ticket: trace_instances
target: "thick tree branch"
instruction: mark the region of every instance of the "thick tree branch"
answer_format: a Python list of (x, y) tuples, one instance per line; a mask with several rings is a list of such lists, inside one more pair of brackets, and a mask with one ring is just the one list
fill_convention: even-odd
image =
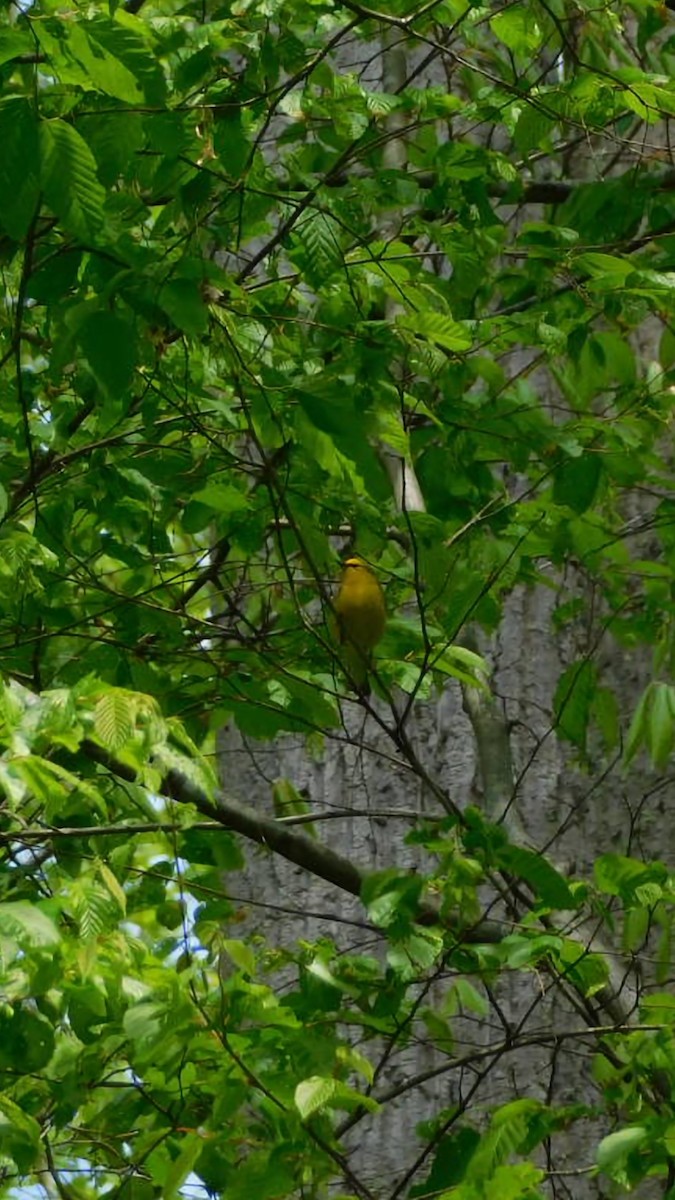
[[(225, 828), (238, 833), (352, 895), (359, 897), (368, 872), (316, 840), (278, 820), (266, 816), (241, 803), (229, 800), (220, 792), (213, 803), (200, 788), (180, 772), (172, 769), (165, 777), (159, 790), (179, 803), (192, 805), (201, 813)], [(498, 943), (504, 935), (504, 926), (497, 922), (483, 921), (467, 930), (451, 919), (442, 918), (434, 907), (429, 904), (421, 906), (418, 918), (420, 924), (443, 924), (454, 929), (462, 940), (473, 943)], [(89, 758), (103, 765), (113, 774), (129, 782), (136, 782), (137, 776), (133, 768), (117, 760), (94, 742), (87, 740), (81, 746)]]

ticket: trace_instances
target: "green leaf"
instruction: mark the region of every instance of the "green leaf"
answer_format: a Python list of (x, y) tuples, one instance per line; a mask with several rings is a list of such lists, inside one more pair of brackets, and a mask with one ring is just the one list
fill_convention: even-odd
[(515, 969), (535, 965), (550, 956), (557, 954), (561, 948), (561, 938), (554, 935), (545, 934), (532, 936), (512, 934), (507, 936), (502, 943), (503, 949), (507, 951), (507, 961), (509, 966)]
[(584, 660), (570, 665), (562, 674), (557, 685), (554, 698), (554, 710), (559, 736), (566, 739), (583, 749), (586, 744), (590, 714), (595, 694), (597, 670), (594, 663)]
[[(258, 1200), (276, 1200), (280, 1196), (287, 1196), (292, 1194), (294, 1180), (290, 1165), (286, 1166), (280, 1156), (274, 1154), (274, 1150), (268, 1150), (252, 1152), (239, 1162), (235, 1170), (230, 1173), (227, 1186), (227, 1200), (250, 1200), (254, 1197)], [(204, 1158), (200, 1157), (197, 1166), (201, 1165)]]
[(97, 938), (114, 927), (120, 919), (119, 905), (107, 886), (101, 886), (89, 875), (83, 875), (70, 889), (70, 902), (74, 916), (78, 924), (79, 935), (84, 941)]
[[(476, 1129), (466, 1126), (453, 1129), (452, 1134), (444, 1136), (439, 1142), (434, 1154), (431, 1170), (425, 1181), (412, 1187), (410, 1191), (410, 1198), (438, 1197), (442, 1200), (446, 1195), (444, 1189), (458, 1184), (465, 1178), (468, 1166), (480, 1143), (481, 1136)], [(453, 1200), (451, 1193), (447, 1193), (448, 1197)]]
[(671, 993), (653, 993), (644, 997), (641, 1001), (640, 1010), (640, 1019), (647, 1024), (661, 1024), (669, 1026), (675, 1025), (675, 996)]
[(302, 263), (307, 279), (318, 286), (324, 283), (342, 266), (343, 260), (339, 226), (329, 213), (321, 211), (307, 213), (296, 227), (295, 237), (299, 248), (291, 252), (291, 258)]
[(387, 953), (387, 962), (399, 978), (410, 980), (417, 978), (420, 970), (428, 970), (439, 958), (443, 951), (443, 939), (440, 932), (426, 929), (422, 931), (419, 927), (416, 932), (405, 937), (390, 947)]
[(586, 453), (579, 457), (566, 459), (554, 473), (553, 496), (555, 503), (569, 507), (578, 513), (582, 513), (592, 506), (597, 494), (602, 470), (600, 454)]
[(112, 689), (103, 694), (96, 704), (94, 715), (95, 732), (102, 744), (113, 753), (121, 748), (132, 738), (134, 730), (134, 711), (130, 695), (119, 689)]
[(193, 494), (192, 500), (202, 504), (221, 514), (226, 515), (247, 510), (250, 506), (250, 498), (242, 490), (226, 484), (213, 481), (208, 483), (206, 487), (201, 489)]
[(121, 61), (107, 50), (102, 40), (96, 36), (97, 28), (100, 33), (100, 22), (90, 21), (71, 25), (69, 32), (69, 48), (75, 57), (85, 70), (93, 88), (133, 105), (141, 102), (145, 98), (136, 78)]
[(607, 984), (609, 977), (609, 968), (607, 963), (601, 955), (593, 952), (589, 952), (586, 947), (571, 939), (565, 939), (558, 953), (558, 964), (564, 977), (572, 982), (575, 987), (579, 989), (584, 996), (590, 997), (601, 991)]
[(670, 757), (675, 736), (675, 704), (673, 698), (673, 691), (670, 686), (664, 683), (655, 683), (652, 687), (646, 722), (646, 742), (655, 766), (661, 770), (665, 767)]
[(643, 1126), (637, 1126), (626, 1127), (609, 1135), (602, 1139), (598, 1146), (596, 1160), (599, 1169), (605, 1173), (611, 1175), (617, 1167), (623, 1164), (628, 1156), (642, 1145), (648, 1136), (648, 1130)]
[(659, 119), (659, 106), (657, 96), (657, 89), (648, 83), (634, 83), (631, 88), (624, 89), (621, 93), (621, 98), (624, 104), (638, 115), (640, 119), (649, 124), (655, 124)]
[(157, 1200), (155, 1184), (150, 1180), (142, 1177), (133, 1176), (126, 1179), (121, 1184), (108, 1194), (108, 1200)]
[(554, 909), (574, 909), (579, 906), (565, 879), (548, 861), (543, 855), (525, 848), (508, 845), (500, 848), (498, 852), (498, 860), (505, 870), (527, 881), (532, 887), (537, 897), (546, 905)]
[(320, 380), (310, 380), (306, 389), (299, 389), (298, 400), (307, 416), (318, 429), (334, 435), (345, 435), (363, 425), (363, 416), (356, 411), (353, 390), (332, 380), (323, 388)]
[(125, 917), (127, 906), (127, 898), (125, 893), (114, 873), (104, 862), (99, 861), (98, 866), (98, 872), (107, 890), (117, 905), (121, 915)]
[(576, 260), (578, 266), (587, 271), (595, 278), (606, 278), (610, 286), (616, 287), (624, 285), (628, 277), (635, 269), (630, 259), (598, 252), (583, 252)]
[(22, 901), (0, 903), (0, 934), (15, 940), (20, 944), (40, 948), (55, 948), (60, 944), (61, 936), (57, 927), (39, 906)]
[[(102, 121), (95, 116), (83, 117), (77, 127), (87, 142), (98, 163), (98, 176), (103, 185), (110, 188), (117, 184), (121, 175), (133, 166), (133, 162), (145, 143), (144, 128), (138, 112), (125, 112), (121, 107), (109, 121)], [(53, 271), (55, 264), (50, 262), (49, 267)]]
[(459, 1012), (473, 1013), (481, 1017), (487, 1017), (489, 1010), (489, 1003), (487, 999), (469, 980), (459, 977), (453, 981), (452, 986), (448, 993), (444, 1008), (451, 1014)]
[(483, 657), (461, 646), (453, 645), (444, 647), (441, 653), (437, 654), (432, 647), (430, 659), (433, 669), (458, 679), (461, 682), (480, 689), (487, 694), (491, 694), (487, 681), (489, 670), (488, 664)]
[(624, 762), (627, 766), (634, 757), (646, 739), (647, 716), (651, 698), (651, 684), (643, 693), (635, 710), (626, 739), (624, 750)]
[(77, 339), (94, 375), (107, 395), (113, 399), (126, 398), (132, 380), (135, 364), (134, 332), (130, 325), (110, 312), (99, 311), (91, 314), (77, 328)]
[(98, 180), (95, 160), (87, 144), (74, 127), (59, 118), (40, 123), (41, 183), (48, 204), (67, 230), (84, 241), (94, 243), (99, 240), (103, 224), (105, 193)]
[(33, 45), (31, 37), (27, 30), (14, 28), (2, 28), (0, 32), (0, 65), (21, 55), (30, 53)]
[(659, 360), (664, 370), (671, 368), (675, 362), (675, 332), (668, 327), (662, 331), (659, 347)]
[(362, 886), (361, 897), (368, 910), (369, 916), (373, 923), (381, 927), (391, 927), (396, 925), (409, 926), (417, 911), (418, 904), (424, 881), (416, 875), (406, 875), (392, 869), (379, 872), (374, 872), (367, 876)]
[(473, 341), (467, 325), (454, 321), (451, 317), (429, 310), (423, 312), (398, 316), (396, 320), (397, 326), (403, 330), (448, 350), (458, 353), (469, 349)]
[(18, 1006), (10, 1013), (0, 1013), (0, 1069), (10, 1070), (19, 1074), (31, 1074), (43, 1070), (50, 1061), (54, 1052), (55, 1041), (53, 1028), (49, 1020), (40, 1014)]
[(220, 160), (222, 168), (230, 176), (235, 179), (240, 177), (249, 158), (251, 146), (245, 135), (240, 114), (223, 112), (218, 115), (214, 131), (214, 148)]
[(490, 1127), (483, 1136), (480, 1144), (472, 1158), (467, 1171), (467, 1179), (474, 1181), (482, 1181), (490, 1179), (501, 1164), (512, 1155), (519, 1151), (527, 1135), (529, 1122), (529, 1118), (538, 1113), (541, 1107), (538, 1101), (531, 1099), (521, 1099), (507, 1104), (496, 1110)]
[(339, 1086), (338, 1081), (334, 1079), (315, 1076), (298, 1083), (294, 1095), (295, 1104), (303, 1120), (331, 1104)]
[(20, 759), (13, 759), (12, 764), (20, 775), (24, 778), (37, 798), (41, 799), (45, 806), (45, 818), (51, 821), (64, 811), (68, 811), (71, 798), (81, 795), (89, 802), (93, 810), (105, 816), (106, 806), (100, 792), (87, 780), (75, 774), (57, 762), (35, 756), (27, 756)]
[(518, 118), (514, 131), (514, 142), (521, 154), (527, 155), (531, 151), (547, 143), (555, 130), (556, 125), (553, 119), (533, 104), (526, 104), (522, 110)]
[(130, 1007), (124, 1015), (123, 1025), (125, 1034), (134, 1041), (151, 1040), (159, 1035), (163, 1027), (166, 1015), (164, 1007), (152, 1001), (144, 1001)]
[(484, 1192), (486, 1200), (538, 1200), (542, 1194), (537, 1185), (544, 1182), (547, 1172), (531, 1163), (519, 1163), (510, 1165), (501, 1165), (497, 1167), (492, 1178), (487, 1184)]
[(203, 1149), (204, 1141), (201, 1131), (183, 1135), (180, 1144), (180, 1152), (172, 1162), (165, 1178), (163, 1188), (163, 1197), (167, 1200), (177, 1200), (185, 1194), (182, 1190), (183, 1186), (190, 1175)]
[(85, 1044), (94, 1043), (101, 1038), (100, 1028), (106, 1018), (107, 1010), (105, 995), (101, 987), (93, 983), (71, 984), (66, 988), (68, 1020), (77, 1037)]
[(42, 1153), (41, 1132), (38, 1122), (27, 1112), (20, 1107), (8, 1096), (0, 1094), (0, 1153), (5, 1154), (16, 1162), (17, 1166), (21, 1172), (26, 1172), (35, 1164)]
[[(608, 894), (620, 896), (626, 904), (654, 903), (661, 896), (668, 877), (667, 868), (660, 862), (647, 863), (629, 857), (617, 854), (603, 854), (596, 859), (594, 865), (595, 880), (600, 890)], [(647, 899), (647, 889), (650, 895)]]
[[(288, 779), (276, 779), (272, 787), (272, 798), (275, 815), (280, 818), (305, 815), (310, 812), (310, 806), (307, 800), (294, 786)], [(303, 831), (312, 837), (317, 838), (317, 832), (314, 823), (303, 823)]]
[(335, 1079), (318, 1076), (314, 1076), (304, 1080), (296, 1086), (294, 1097), (296, 1107), (302, 1119), (306, 1120), (326, 1108), (334, 1108), (352, 1110), (363, 1108), (370, 1112), (376, 1111), (379, 1107), (378, 1103), (371, 1097), (365, 1095)]
[(208, 311), (204, 302), (199, 285), (196, 281), (188, 279), (173, 279), (162, 287), (158, 301), (180, 330), (192, 337), (199, 337), (208, 328)]
[(610, 688), (598, 687), (593, 698), (591, 713), (601, 732), (607, 749), (613, 751), (619, 743), (619, 704), (616, 694)]
[(374, 1081), (375, 1071), (373, 1063), (355, 1048), (350, 1046), (339, 1047), (338, 1054), (340, 1062), (345, 1064), (350, 1070), (358, 1072), (366, 1079), (367, 1083), (372, 1085)]
[(0, 157), (0, 223), (11, 237), (21, 240), (26, 233), (36, 210), (39, 194), (38, 165), (38, 127), (32, 106), (24, 97), (8, 97), (0, 100), (0, 143), (2, 150)]
[[(113, 21), (100, 14), (93, 19), (82, 24), (99, 64), (103, 59), (110, 73), (108, 91), (132, 104), (137, 102), (130, 96), (137, 95), (149, 104), (160, 106), (165, 103), (166, 87), (163, 71), (148, 41), (141, 35), (148, 27), (130, 18), (122, 11), (118, 11)], [(120, 94), (116, 87), (130, 89), (129, 94)]]
[(649, 684), (642, 696), (635, 711), (627, 737), (624, 752), (624, 761), (627, 766), (642, 745), (646, 746), (656, 766), (661, 770), (666, 766), (670, 757), (675, 739), (675, 689), (665, 683), (656, 681)]
[(511, 50), (519, 54), (530, 56), (540, 47), (542, 39), (542, 30), (533, 11), (524, 5), (514, 5), (505, 9), (490, 19), (490, 26), (495, 36)]
[(242, 941), (235, 939), (225, 939), (222, 943), (222, 949), (235, 964), (239, 969), (247, 973), (253, 978), (255, 974), (256, 962), (252, 949)]

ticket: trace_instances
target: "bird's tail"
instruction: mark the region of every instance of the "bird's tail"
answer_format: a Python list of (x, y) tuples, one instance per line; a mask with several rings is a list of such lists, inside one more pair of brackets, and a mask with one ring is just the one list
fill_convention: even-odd
[(372, 656), (348, 642), (342, 644), (341, 653), (343, 663), (349, 682), (361, 698), (368, 698), (371, 690), (368, 675), (369, 668), (372, 667)]

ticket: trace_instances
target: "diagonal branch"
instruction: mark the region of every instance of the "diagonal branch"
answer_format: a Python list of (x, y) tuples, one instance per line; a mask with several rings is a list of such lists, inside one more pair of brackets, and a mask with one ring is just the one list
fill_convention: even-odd
[[(262, 846), (350, 894), (359, 897), (368, 872), (320, 842), (278, 820), (266, 816), (242, 803), (227, 798), (221, 793), (217, 793), (214, 801), (210, 800), (202, 789), (177, 770), (170, 770), (165, 777), (159, 791), (179, 803), (192, 805), (204, 816)], [(501, 923), (484, 920), (467, 929), (461, 926), (458, 920), (442, 916), (432, 904), (422, 904), (417, 920), (422, 925), (442, 924), (455, 930), (461, 940), (473, 943), (498, 943), (505, 934)], [(112, 774), (129, 782), (137, 782), (137, 773), (132, 767), (120, 762), (93, 741), (86, 740), (81, 747), (90, 759), (106, 767)]]

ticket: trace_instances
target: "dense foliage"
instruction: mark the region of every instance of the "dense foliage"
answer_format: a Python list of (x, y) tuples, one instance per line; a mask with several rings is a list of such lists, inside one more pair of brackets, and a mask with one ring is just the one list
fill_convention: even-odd
[[(675, 544), (669, 431), (675, 370), (675, 185), (668, 125), (675, 108), (675, 18), (658, 0), (506, 0), (504, 4), (395, 0), (378, 11), (351, 0), (191, 0), (66, 3), (0, 4), (0, 252), (4, 295), (0, 368), (0, 841), (0, 1192), (144, 1199), (208, 1194), (248, 1198), (423, 1196), (459, 1200), (571, 1194), (553, 1168), (557, 1134), (600, 1118), (598, 1154), (578, 1166), (628, 1188), (653, 1175), (660, 1193), (675, 1196), (675, 1005), (668, 991), (673, 880), (664, 864), (600, 848), (593, 878), (573, 880), (495, 821), (510, 799), (510, 785), (485, 809), (470, 807), (418, 757), (409, 731), (417, 703), (460, 685), (476, 723), (494, 718), (481, 646), (517, 587), (557, 589), (553, 639), (585, 625), (579, 651), (556, 684), (551, 729), (592, 779), (619, 756), (668, 768), (675, 732), (672, 684)], [(410, 1135), (396, 1178), (382, 1186), (343, 1147), (345, 1132), (394, 1098), (377, 1089), (381, 1048), (424, 1033), (452, 1069), (463, 1057), (452, 1031), (458, 1013), (484, 1019), (501, 973), (535, 971), (576, 1006), (576, 1037), (593, 1039), (595, 1091), (564, 1108), (527, 1097), (474, 1112), (471, 1092)], [(217, 731), (229, 720), (253, 738), (306, 734), (315, 754), (345, 733), (345, 709), (357, 703), (436, 804), (410, 837), (427, 854), (425, 870), (370, 872), (326, 851), (320, 812), (307, 835), (219, 795), (213, 766)], [(229, 891), (249, 839), (363, 898), (363, 918), (382, 934), (388, 955), (337, 953), (329, 938), (275, 952), (238, 931), (239, 910)], [(391, 617), (377, 656), (373, 698), (352, 699), (330, 627), (331, 589), (346, 548), (377, 565)], [(582, 922), (622, 930), (624, 951), (656, 958), (636, 1012), (617, 1004), (607, 956)], [(604, 676), (598, 648), (607, 637), (639, 661), (653, 654), (654, 679), (628, 712)], [(477, 1078), (532, 1034), (526, 1024), (506, 1027), (474, 1061)], [(276, 811), (303, 817), (303, 797), (285, 780), (275, 786)], [(426, 984), (444, 972), (454, 982), (436, 1009)], [(293, 969), (292, 986), (272, 987), (269, 962)], [(504, 908), (488, 912), (491, 880)]]

